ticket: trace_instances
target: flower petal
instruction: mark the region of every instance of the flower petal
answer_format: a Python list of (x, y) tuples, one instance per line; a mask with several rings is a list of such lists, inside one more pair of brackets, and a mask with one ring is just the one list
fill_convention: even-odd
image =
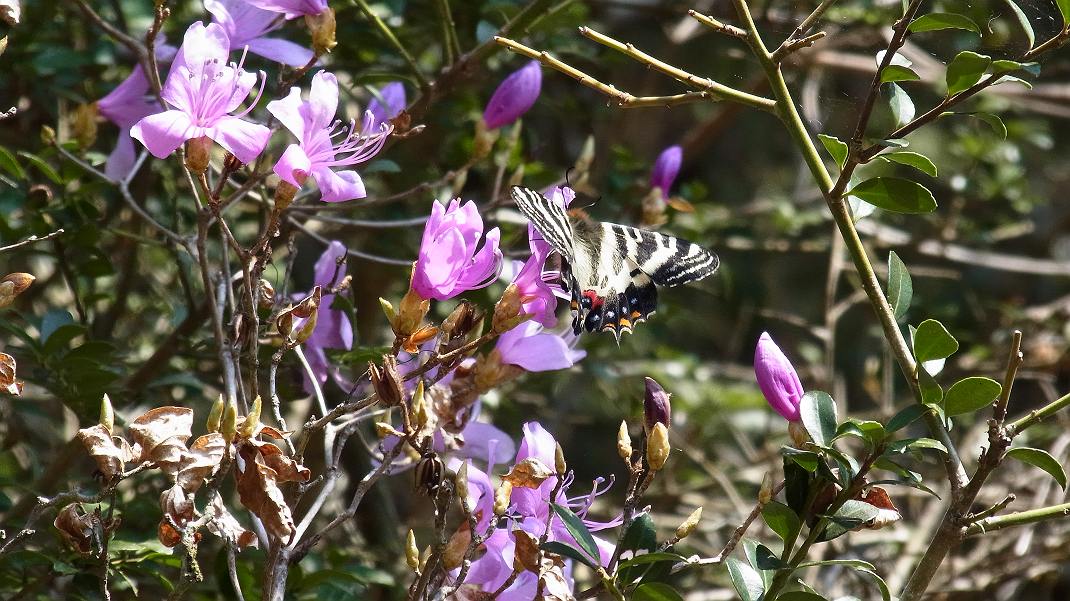
[(288, 183), (298, 188), (302, 187), (304, 180), (311, 171), (311, 161), (301, 147), (296, 144), (289, 145), (273, 168), (275, 174)]
[(191, 120), (185, 112), (178, 110), (168, 110), (144, 118), (131, 128), (130, 135), (141, 142), (156, 158), (165, 158), (173, 152), (184, 142), (194, 136), (192, 131), (193, 127)]
[(375, 123), (381, 123), (391, 119), (398, 115), (405, 107), (407, 103), (404, 85), (400, 82), (392, 82), (379, 89), (379, 98), (374, 98), (368, 103), (367, 111), (371, 112), (375, 119)]
[(206, 134), (234, 155), (241, 163), (251, 163), (263, 150), (267, 143), (271, 133), (269, 128), (234, 117), (226, 116), (218, 121), (215, 126), (207, 130)]
[(312, 51), (293, 42), (281, 39), (265, 37), (258, 37), (247, 42), (248, 47), (251, 52), (280, 63), (295, 67), (302, 67), (310, 62), (315, 55)]
[(334, 74), (326, 71), (319, 71), (313, 78), (311, 85), (308, 108), (313, 128), (322, 129), (329, 127), (336, 114), (338, 102), (338, 82)]
[(136, 149), (129, 128), (121, 128), (116, 146), (108, 158), (105, 165), (105, 174), (114, 181), (119, 181), (126, 178), (132, 170), (136, 162)]
[(269, 102), (266, 109), (300, 140), (304, 140), (306, 128), (306, 120), (302, 113), (302, 107), (305, 103), (301, 98), (301, 92), (300, 87), (291, 87), (289, 94), (282, 99)]
[(343, 171), (335, 172), (326, 167), (317, 167), (313, 166), (312, 174), (321, 192), (321, 201), (328, 202), (341, 202), (366, 197), (366, 192), (362, 180), (355, 171)]

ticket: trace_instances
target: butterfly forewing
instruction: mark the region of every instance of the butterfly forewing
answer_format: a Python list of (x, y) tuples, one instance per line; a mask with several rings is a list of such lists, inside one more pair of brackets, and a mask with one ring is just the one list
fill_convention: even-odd
[(514, 185), (512, 189), (512, 197), (517, 206), (531, 222), (534, 227), (553, 248), (567, 261), (572, 261), (574, 252), (574, 238), (572, 228), (564, 208), (535, 190)]

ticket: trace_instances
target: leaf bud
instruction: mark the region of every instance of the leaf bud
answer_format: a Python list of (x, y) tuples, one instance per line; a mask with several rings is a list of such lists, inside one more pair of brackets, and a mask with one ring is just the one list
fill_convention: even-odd
[(206, 428), (209, 433), (219, 432), (225, 408), (225, 402), (221, 393), (211, 408), (206, 424)]
[(246, 439), (252, 438), (255, 434), (260, 424), (260, 419), (262, 408), (262, 398), (258, 395), (254, 400), (251, 408), (246, 416), (238, 433), (241, 438)]
[(567, 465), (561, 445), (558, 442), (555, 447), (555, 472), (560, 477), (564, 476), (567, 471)]
[(230, 399), (224, 411), (220, 431), (223, 436), (225, 441), (229, 443), (233, 440), (237, 433), (237, 406), (234, 400)]
[(41, 129), (41, 140), (46, 146), (50, 146), (56, 143), (56, 134), (55, 129), (48, 125), (44, 125)]
[(463, 506), (467, 506), (469, 493), (468, 470), (468, 460), (463, 460), (454, 477), (457, 495), (463, 502)]
[(405, 552), (406, 562), (410, 569), (418, 572), (420, 563), (419, 551), (416, 542), (414, 531), (410, 529), (407, 534)]
[(503, 481), (495, 492), (494, 497), (493, 511), (495, 515), (501, 517), (507, 512), (511, 501), (512, 484), (508, 481)]
[(99, 423), (110, 433), (114, 430), (114, 410), (109, 396), (106, 392), (102, 398), (100, 410)]
[(668, 430), (663, 423), (658, 423), (652, 428), (648, 437), (646, 449), (647, 462), (651, 469), (656, 472), (662, 469), (670, 453), (670, 447), (668, 434)]
[(411, 398), (412, 417), (418, 431), (423, 430), (427, 424), (429, 419), (427, 403), (425, 399), (425, 387), (422, 378), (417, 384)]
[(380, 297), (379, 301), (385, 315), (391, 325), (392, 329), (396, 328), (395, 323), (397, 318), (397, 314), (392, 304), (384, 298)]
[(36, 278), (32, 275), (27, 273), (16, 272), (7, 275), (0, 280), (0, 308), (4, 307), (11, 304), (17, 296), (27, 289)]
[(618, 432), (617, 441), (617, 448), (618, 454), (624, 461), (629, 462), (633, 451), (630, 437), (626, 421), (622, 421)]
[(773, 499), (772, 486), (772, 479), (768, 471), (763, 477), (758, 496), (758, 503), (762, 505), (768, 504)]
[(384, 439), (391, 436), (402, 438), (404, 435), (390, 424), (385, 422), (375, 422), (376, 435), (381, 439)]
[(701, 506), (696, 508), (675, 531), (675, 537), (678, 541), (684, 539), (692, 533), (698, 525), (701, 518), (702, 510)]

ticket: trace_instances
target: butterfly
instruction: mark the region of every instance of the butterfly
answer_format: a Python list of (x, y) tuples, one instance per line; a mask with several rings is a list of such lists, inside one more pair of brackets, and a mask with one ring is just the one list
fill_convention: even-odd
[(510, 193), (517, 206), (562, 259), (561, 276), (562, 287), (571, 294), (574, 333), (611, 331), (619, 344), (622, 333), (631, 333), (634, 326), (653, 315), (657, 305), (657, 286), (675, 286), (699, 280), (713, 274), (719, 266), (719, 259), (714, 253), (685, 240), (651, 231), (610, 223), (569, 216), (564, 207), (529, 188), (514, 185)]

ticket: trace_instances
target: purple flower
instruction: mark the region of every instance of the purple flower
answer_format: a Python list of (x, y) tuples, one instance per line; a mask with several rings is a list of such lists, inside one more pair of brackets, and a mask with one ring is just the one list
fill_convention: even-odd
[(291, 19), (301, 16), (310, 16), (319, 14), (326, 10), (328, 6), (327, 0), (245, 0), (248, 4), (265, 10), (284, 14), (286, 19)]
[(145, 117), (132, 127), (130, 135), (141, 141), (157, 159), (166, 157), (186, 141), (206, 137), (216, 141), (243, 163), (249, 163), (258, 156), (265, 146), (271, 133), (267, 127), (240, 119), (252, 110), (264, 89), (262, 84), (255, 100), (239, 115), (231, 115), (246, 98), (259, 79), (257, 74), (245, 72), (238, 64), (227, 65), (230, 48), (229, 38), (221, 26), (214, 23), (205, 26), (199, 21), (189, 27), (162, 89), (162, 98), (175, 108)]
[(656, 160), (651, 173), (650, 182), (651, 188), (656, 188), (660, 190), (663, 198), (669, 198), (670, 190), (678, 174), (682, 163), (682, 148), (678, 145), (674, 145), (669, 147), (662, 151)]
[(306, 65), (314, 56), (312, 51), (288, 40), (265, 37), (266, 34), (280, 27), (280, 18), (278, 13), (256, 8), (255, 3), (242, 0), (203, 0), (204, 7), (213, 17), (213, 21), (223, 27), (229, 37), (231, 46), (237, 48), (248, 47), (249, 51), (274, 61), (291, 66), (300, 67)]
[(757, 383), (771, 407), (787, 420), (796, 423), (800, 418), (799, 407), (804, 391), (803, 387), (795, 368), (767, 332), (763, 332), (758, 341), (755, 351), (754, 366)]
[(546, 327), (553, 327), (557, 321), (555, 313), (557, 298), (554, 290), (547, 282), (543, 270), (545, 262), (551, 251), (551, 245), (540, 238), (529, 238), (531, 256), (521, 265), (512, 281), (518, 288), (523, 304), (523, 312), (533, 315), (532, 320)]
[(289, 145), (274, 167), (274, 171), (280, 178), (299, 189), (310, 174), (314, 178), (321, 193), (321, 200), (327, 202), (339, 202), (366, 197), (366, 190), (360, 177), (355, 171), (349, 170), (334, 172), (331, 167), (353, 165), (367, 161), (379, 152), (393, 128), (388, 124), (373, 125), (370, 113), (365, 114), (362, 128), (359, 132), (354, 121), (346, 125), (335, 119), (338, 102), (338, 84), (335, 75), (321, 70), (314, 76), (308, 100), (302, 100), (299, 88), (293, 87), (286, 98), (268, 103), (267, 108), (301, 143)]
[(538, 62), (533, 60), (517, 71), (509, 75), (497, 88), (485, 108), (483, 120), (488, 130), (496, 129), (514, 122), (530, 109), (538, 98), (541, 88), (541, 68)]
[[(145, 117), (160, 112), (161, 108), (157, 101), (149, 95), (150, 83), (139, 63), (134, 68), (128, 77), (108, 94), (96, 102), (100, 114), (119, 127), (120, 131), (116, 146), (109, 156), (105, 165), (105, 174), (114, 181), (126, 178), (132, 170), (136, 161), (136, 150), (130, 134), (132, 126)], [(160, 43), (157, 47), (157, 57), (160, 62), (170, 62), (178, 50), (172, 46)]]
[(404, 110), (407, 105), (407, 100), (404, 85), (400, 82), (391, 82), (378, 91), (378, 98), (373, 98), (369, 103), (367, 109), (374, 117), (376, 123), (382, 123), (394, 118)]
[(578, 338), (570, 329), (566, 333), (561, 334), (545, 331), (539, 323), (530, 320), (502, 334), (497, 342), (496, 349), (500, 355), (500, 359), (503, 364), (515, 365), (530, 372), (557, 370), (569, 368), (586, 356), (586, 352), (581, 350), (573, 350)]
[[(353, 330), (349, 319), (343, 311), (331, 308), (335, 295), (325, 293), (321, 297), (315, 329), (303, 346), (306, 358), (321, 388), (325, 384), (329, 374), (344, 387), (347, 383), (342, 380), (338, 368), (330, 365), (324, 349), (351, 349), (353, 344)], [(346, 255), (346, 248), (341, 242), (332, 241), (317, 261), (314, 268), (314, 285), (319, 285), (325, 292), (332, 284), (337, 286), (347, 274), (344, 262), (340, 267), (336, 261)], [(304, 382), (305, 391), (310, 395), (314, 392), (311, 381), (305, 373)]]
[(433, 205), (431, 216), (426, 224), (417, 260), (414, 267), (412, 282), (412, 289), (424, 299), (447, 300), (463, 292), (485, 287), (493, 282), (499, 270), (502, 254), (499, 248), (500, 233), (497, 226), (486, 233), (482, 247), (477, 249), (484, 230), (482, 219), (474, 202), (469, 201), (461, 206), (460, 199), (453, 199), (447, 208), (436, 200)]

